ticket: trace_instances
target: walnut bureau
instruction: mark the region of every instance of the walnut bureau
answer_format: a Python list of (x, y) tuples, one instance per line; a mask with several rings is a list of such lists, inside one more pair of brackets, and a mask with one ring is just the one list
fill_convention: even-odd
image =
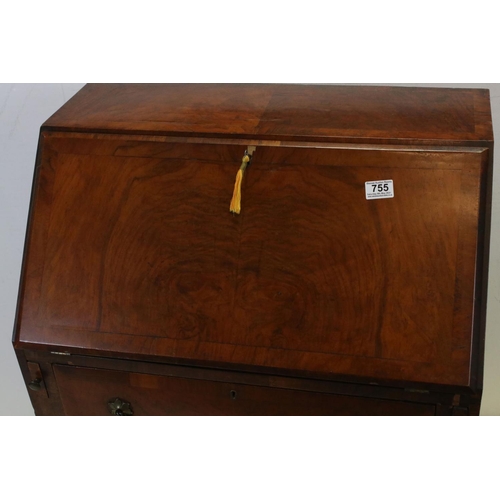
[(13, 342), (36, 415), (477, 415), (481, 407), (493, 153), (493, 137), (488, 90), (314, 85), (230, 84), (88, 84), (41, 126)]

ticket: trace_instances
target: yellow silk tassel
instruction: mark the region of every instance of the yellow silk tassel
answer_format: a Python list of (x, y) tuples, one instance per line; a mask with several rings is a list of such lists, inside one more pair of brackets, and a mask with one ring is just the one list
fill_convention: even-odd
[(244, 172), (247, 166), (250, 161), (250, 156), (246, 154), (245, 155), (242, 160), (242, 163), (236, 177), (234, 188), (233, 195), (230, 205), (230, 212), (240, 214), (241, 208), (241, 186)]

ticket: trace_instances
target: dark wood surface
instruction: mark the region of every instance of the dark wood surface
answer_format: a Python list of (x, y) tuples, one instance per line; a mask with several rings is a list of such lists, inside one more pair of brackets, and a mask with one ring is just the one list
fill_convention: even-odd
[[(45, 416), (64, 414), (60, 401), (58, 388), (53, 373), (52, 362), (48, 362), (43, 356), (39, 358), (31, 356), (30, 360), (26, 360), (26, 351), (23, 349), (15, 349), (15, 351), (26, 386), (26, 390), (29, 396), (36, 415)], [(32, 380), (41, 376), (42, 381), (41, 389), (37, 391), (29, 389), (29, 385)]]
[(435, 406), (415, 403), (309, 392), (283, 389), (270, 388), (234, 383), (227, 383), (162, 376), (130, 372), (93, 369), (55, 365), (54, 370), (60, 392), (65, 415), (105, 416), (111, 414), (107, 403), (118, 398), (131, 404), (135, 416), (153, 415), (274, 415), (278, 416), (293, 415), (346, 415), (350, 416), (363, 415), (435, 415)]
[(45, 126), (51, 129), (128, 132), (197, 136), (242, 137), (252, 139), (279, 139), (319, 140), (366, 141), (404, 143), (446, 143), (488, 141), (493, 139), (488, 90), (468, 89), (406, 88), (402, 87), (307, 85), (233, 84), (138, 84), (132, 85), (92, 84), (86, 86), (46, 122)]
[[(46, 135), (28, 261), (19, 339), (24, 343), (68, 348), (90, 353), (122, 353), (131, 356), (154, 356), (175, 362), (214, 362), (246, 367), (292, 370), (321, 374), (469, 386), (474, 285), (478, 225), (480, 177), (488, 159), (482, 149), (435, 151), (400, 151), (259, 146), (243, 185), (243, 211), (238, 217), (228, 211), (236, 169), (244, 149), (239, 145), (139, 142), (101, 138), (92, 140)], [(385, 200), (365, 200), (364, 182), (379, 179), (394, 179), (396, 197)]]
[[(339, 414), (478, 414), (482, 387), (492, 172), (492, 129), (487, 90), (290, 85), (97, 85), (88, 85), (43, 125), (41, 131), (13, 343), (27, 384), (36, 363), (44, 379), (45, 393), (30, 393), (37, 414), (96, 414), (108, 390), (125, 388), (147, 414), (159, 403), (162, 414)], [(243, 180), (241, 216), (228, 213), (235, 176), (247, 145), (258, 146)], [(393, 179), (395, 198), (366, 201), (365, 181)], [(247, 396), (235, 410), (220, 394), (236, 383)], [(133, 375), (157, 385), (147, 398), (130, 380)], [(49, 351), (72, 352), (71, 361), (58, 362)], [(173, 411), (162, 405), (164, 401), (176, 401)], [(182, 394), (200, 401), (197, 409)], [(84, 398), (78, 396), (78, 384), (84, 387)], [(373, 398), (370, 411), (364, 397)], [(68, 368), (74, 363), (88, 368)]]

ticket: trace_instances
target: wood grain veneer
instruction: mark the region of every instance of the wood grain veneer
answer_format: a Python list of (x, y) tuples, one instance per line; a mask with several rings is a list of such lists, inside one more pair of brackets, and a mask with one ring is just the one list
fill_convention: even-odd
[[(28, 352), (51, 351), (109, 359), (109, 368), (120, 359), (227, 370), (237, 373), (269, 374), (391, 387), (407, 386), (472, 396), (466, 411), (477, 412), (481, 393), (492, 165), (492, 132), (487, 91), (464, 89), (419, 89), (374, 87), (275, 85), (88, 85), (42, 126), (14, 340), (15, 348)], [(247, 145), (257, 146), (242, 185), (242, 213), (237, 217), (228, 211), (236, 172)], [(99, 371), (57, 368), (53, 387), (65, 387), (62, 404), (66, 407), (77, 380), (96, 375), (95, 386), (99, 385)], [(366, 200), (365, 181), (393, 179), (395, 198)], [(336, 412), (322, 399), (309, 399), (305, 390), (301, 404), (320, 414), (316, 401), (330, 415)], [(332, 405), (346, 404), (346, 412), (369, 412), (346, 403), (354, 399), (329, 398)], [(290, 392), (279, 393), (285, 413), (294, 413)], [(274, 406), (262, 406), (257, 412), (280, 413)], [(69, 413), (89, 408), (82, 399)], [(379, 405), (377, 412), (394, 411)], [(224, 406), (209, 413), (230, 411)], [(433, 406), (431, 413), (448, 412)]]

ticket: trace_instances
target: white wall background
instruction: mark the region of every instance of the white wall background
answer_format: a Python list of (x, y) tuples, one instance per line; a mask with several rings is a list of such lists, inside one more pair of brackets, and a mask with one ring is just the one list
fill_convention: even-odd
[[(25, 234), (37, 142), (40, 125), (65, 102), (81, 88), (84, 84), (0, 84), (0, 415), (34, 415), (11, 343)], [(481, 411), (481, 415), (500, 415), (500, 364), (496, 360), (500, 359), (500, 182), (496, 171), (494, 175), (491, 245), (485, 363), (484, 391)], [(497, 144), (500, 143), (500, 84), (406, 84), (413, 86), (474, 87), (490, 88), (494, 125), (494, 130), (497, 134)], [(500, 156), (496, 154), (495, 169), (500, 161)]]

